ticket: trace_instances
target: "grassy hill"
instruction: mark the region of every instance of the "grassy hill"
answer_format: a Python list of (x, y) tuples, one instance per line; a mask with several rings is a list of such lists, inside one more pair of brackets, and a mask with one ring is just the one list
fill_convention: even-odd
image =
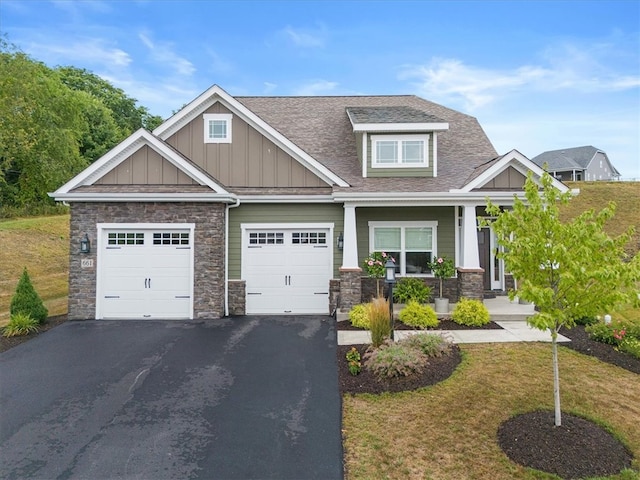
[[(47, 306), (51, 316), (66, 313), (67, 309), (68, 279), (69, 215), (52, 216), (0, 221), (0, 269), (0, 327), (8, 322), (10, 301), (23, 268), (27, 267), (35, 287)], [(640, 251), (640, 182), (576, 182), (568, 184), (572, 188), (580, 188), (580, 194), (572, 199), (562, 210), (563, 218), (569, 219), (588, 209), (599, 210), (612, 200), (617, 204), (616, 217), (605, 226), (610, 235), (620, 234), (632, 225), (637, 228), (629, 251), (634, 254)], [(623, 310), (618, 316), (633, 317), (640, 315), (639, 310)]]
[(609, 221), (605, 228), (610, 235), (615, 236), (621, 234), (630, 226), (634, 226), (636, 230), (632, 241), (626, 250), (632, 255), (640, 251), (640, 182), (567, 182), (568, 187), (580, 189), (580, 193), (561, 209), (562, 220), (570, 219), (591, 208), (598, 212), (611, 201), (616, 202), (616, 212), (614, 218)]
[(69, 215), (58, 216), (36, 217), (4, 221), (0, 222), (0, 269), (0, 326), (7, 323), (9, 316), (9, 306), (23, 268), (27, 268), (34, 286), (49, 310), (50, 316), (66, 313), (67, 309), (69, 246)]

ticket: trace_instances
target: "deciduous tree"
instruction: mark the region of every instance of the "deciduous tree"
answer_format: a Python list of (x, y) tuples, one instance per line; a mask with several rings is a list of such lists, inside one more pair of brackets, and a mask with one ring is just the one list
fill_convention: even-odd
[(615, 206), (612, 202), (599, 212), (586, 211), (571, 221), (560, 222), (558, 206), (570, 200), (571, 193), (562, 193), (554, 186), (551, 176), (544, 172), (538, 186), (530, 173), (525, 185), (525, 201), (515, 198), (513, 210), (502, 210), (488, 200), (487, 212), (496, 219), (490, 223), (504, 249), (499, 256), (505, 260), (506, 268), (518, 280), (516, 289), (510, 292), (511, 299), (517, 296), (536, 305), (536, 314), (528, 319), (529, 324), (540, 330), (550, 330), (552, 338), (554, 384), (555, 424), (561, 426), (561, 417), (557, 342), (558, 332), (563, 326), (569, 328), (575, 325), (577, 319), (604, 314), (619, 305), (638, 302), (638, 283), (640, 279), (640, 255), (630, 258), (623, 249), (631, 238), (633, 228), (614, 238), (606, 234), (603, 227), (614, 216)]

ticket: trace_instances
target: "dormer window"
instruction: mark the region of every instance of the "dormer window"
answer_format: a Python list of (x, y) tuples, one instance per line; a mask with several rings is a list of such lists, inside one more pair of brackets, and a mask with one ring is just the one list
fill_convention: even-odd
[(428, 167), (428, 147), (429, 135), (371, 135), (372, 149), (372, 168), (419, 167)]
[(203, 114), (204, 122), (204, 143), (231, 143), (232, 135), (232, 114)]

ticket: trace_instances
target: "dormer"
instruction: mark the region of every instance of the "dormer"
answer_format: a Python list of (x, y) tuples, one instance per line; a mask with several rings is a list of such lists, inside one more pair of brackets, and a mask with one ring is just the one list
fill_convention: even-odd
[(440, 118), (415, 108), (404, 106), (389, 106), (387, 107), (347, 107), (346, 111), (354, 131), (358, 153), (362, 168), (362, 177), (402, 177), (437, 176), (437, 133), (449, 129), (449, 124)]

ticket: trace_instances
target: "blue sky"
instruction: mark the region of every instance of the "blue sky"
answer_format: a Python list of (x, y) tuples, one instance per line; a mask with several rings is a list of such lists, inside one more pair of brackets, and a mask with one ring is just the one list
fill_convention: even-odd
[(500, 154), (515, 148), (531, 158), (543, 151), (590, 144), (605, 150), (623, 177), (640, 179), (640, 1), (438, 1), (388, 2), (236, 1), (42, 1), (1, 0), (0, 5), (0, 31), (25, 52), (50, 65), (71, 65), (89, 70), (109, 80), (156, 114), (166, 117), (215, 83), (233, 95), (308, 95), (415, 94), (477, 117)]

